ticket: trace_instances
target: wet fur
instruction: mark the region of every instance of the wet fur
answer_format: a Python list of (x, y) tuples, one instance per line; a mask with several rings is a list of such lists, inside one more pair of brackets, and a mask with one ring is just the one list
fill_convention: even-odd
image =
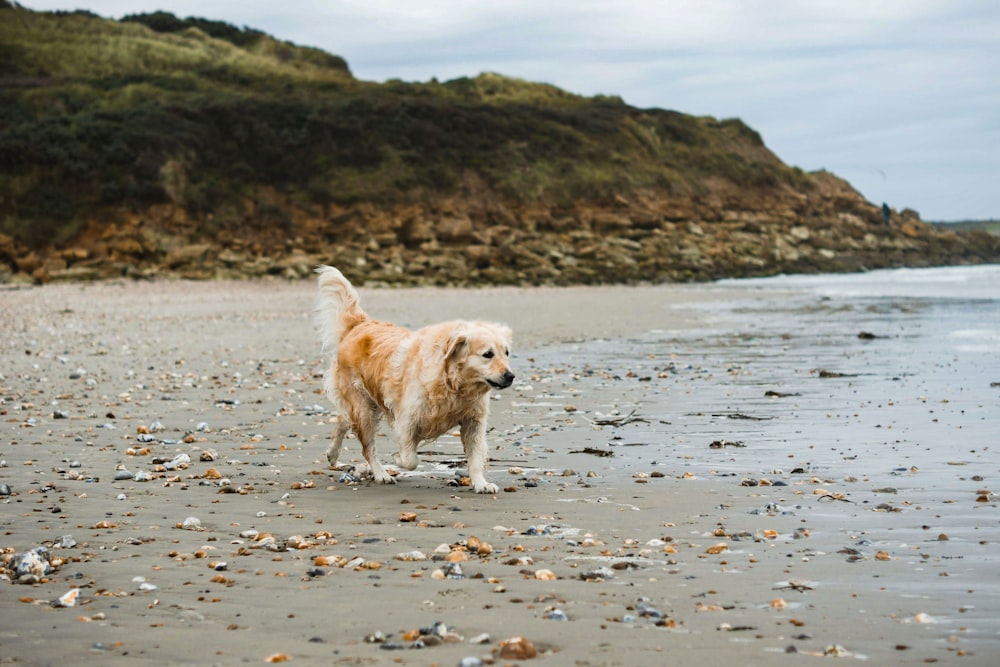
[(336, 429), (326, 455), (331, 466), (337, 463), (347, 431), (354, 429), (375, 480), (381, 483), (395, 482), (378, 461), (374, 439), (380, 419), (384, 416), (394, 432), (400, 448), (393, 458), (396, 464), (411, 471), (417, 467), (417, 447), (421, 441), (431, 440), (459, 426), (473, 489), (478, 493), (497, 493), (498, 487), (485, 479), (488, 456), (485, 436), (490, 389), (509, 387), (514, 378), (509, 365), (511, 330), (505, 326), (487, 322), (449, 321), (412, 331), (394, 324), (371, 319), (360, 307), (358, 293), (338, 269), (326, 265), (316, 269), (319, 275), (316, 314), (324, 349), (333, 356), (325, 378), (326, 394), (340, 408)]

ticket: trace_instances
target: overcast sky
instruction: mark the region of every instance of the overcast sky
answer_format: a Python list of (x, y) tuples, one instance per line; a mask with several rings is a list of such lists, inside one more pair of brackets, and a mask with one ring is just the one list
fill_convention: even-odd
[(767, 145), (785, 162), (807, 170), (826, 169), (850, 181), (870, 202), (917, 210), (925, 220), (1000, 219), (1000, 0), (989, 0), (387, 0), (19, 0), (27, 8), (39, 10), (84, 8), (108, 18), (163, 9), (182, 17), (197, 16), (260, 29), (280, 39), (319, 48), (344, 57), (356, 77), (371, 81), (449, 79), (489, 71), (554, 85), (574, 93), (619, 95), (631, 106), (671, 109), (689, 114), (741, 119), (761, 133)]

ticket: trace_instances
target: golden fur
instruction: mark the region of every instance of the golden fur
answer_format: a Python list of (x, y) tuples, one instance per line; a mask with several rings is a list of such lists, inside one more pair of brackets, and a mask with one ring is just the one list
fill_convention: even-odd
[(340, 408), (334, 438), (326, 454), (329, 464), (336, 465), (347, 431), (353, 427), (375, 480), (381, 483), (395, 482), (378, 461), (374, 439), (379, 420), (384, 414), (398, 441), (400, 451), (393, 457), (396, 464), (411, 471), (417, 467), (417, 446), (421, 441), (432, 440), (458, 426), (466, 457), (472, 486), (477, 493), (496, 493), (499, 487), (486, 481), (487, 447), (485, 439), (489, 389), (509, 387), (514, 378), (509, 363), (511, 330), (506, 326), (484, 322), (452, 321), (431, 325), (414, 331), (389, 323), (371, 319), (360, 307), (358, 293), (338, 269), (320, 265), (316, 312), (324, 349), (333, 355), (325, 380), (326, 395)]

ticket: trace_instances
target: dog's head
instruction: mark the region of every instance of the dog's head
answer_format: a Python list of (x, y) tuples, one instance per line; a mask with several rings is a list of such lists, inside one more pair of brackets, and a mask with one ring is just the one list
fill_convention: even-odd
[(510, 350), (512, 331), (508, 326), (482, 322), (464, 322), (457, 325), (449, 338), (446, 350), (446, 363), (449, 367), (449, 376), (456, 388), (479, 384), (498, 389), (508, 388), (516, 377), (510, 367)]

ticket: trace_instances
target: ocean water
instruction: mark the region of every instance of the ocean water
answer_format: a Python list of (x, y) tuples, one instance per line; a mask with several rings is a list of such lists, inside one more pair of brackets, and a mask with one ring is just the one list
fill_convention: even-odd
[[(617, 441), (602, 442), (600, 431), (589, 444), (618, 448), (621, 471), (657, 468), (674, 472), (680, 467), (694, 473), (778, 479), (794, 470), (829, 479), (855, 478), (886, 486), (906, 486), (939, 495), (976, 493), (970, 484), (991, 479), (1000, 493), (1000, 308), (1000, 266), (991, 265), (721, 281), (703, 288), (708, 292), (725, 290), (726, 300), (708, 299), (696, 306), (700, 329), (670, 328), (672, 314), (665, 310), (663, 327), (626, 340), (595, 341), (573, 348), (585, 381), (577, 387), (609, 414), (637, 413), (647, 420), (620, 430)], [(732, 443), (709, 450), (711, 442)]]

